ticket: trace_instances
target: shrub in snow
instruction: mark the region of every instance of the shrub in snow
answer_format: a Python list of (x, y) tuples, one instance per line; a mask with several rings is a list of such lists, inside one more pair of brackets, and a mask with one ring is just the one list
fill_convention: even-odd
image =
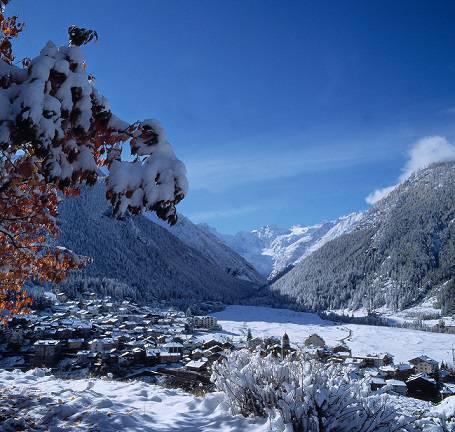
[(397, 411), (388, 395), (371, 392), (367, 381), (352, 379), (350, 369), (334, 365), (323, 365), (316, 362), (301, 360), (281, 360), (272, 356), (262, 357), (258, 354), (252, 354), (247, 350), (241, 350), (229, 354), (226, 359), (214, 365), (212, 379), (217, 389), (223, 392), (233, 413), (245, 416), (279, 417), (279, 421), (274, 421), (275, 427), (281, 423), (281, 430), (299, 432), (383, 432), (414, 431), (421, 430), (436, 432), (449, 430), (443, 419), (424, 418), (419, 419)]

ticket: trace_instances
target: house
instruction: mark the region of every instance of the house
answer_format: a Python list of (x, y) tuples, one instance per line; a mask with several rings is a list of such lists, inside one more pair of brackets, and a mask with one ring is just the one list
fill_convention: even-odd
[(192, 360), (185, 365), (185, 368), (192, 371), (200, 372), (206, 370), (208, 365), (208, 360), (204, 358), (203, 359), (197, 360)]
[(371, 391), (375, 391), (385, 386), (386, 384), (386, 380), (380, 377), (371, 377), (370, 380)]
[(36, 356), (44, 359), (49, 358), (47, 359), (53, 358), (60, 353), (61, 346), (61, 342), (58, 340), (39, 340), (34, 343), (35, 354)]
[(56, 295), (56, 299), (60, 302), (63, 303), (67, 301), (68, 299), (67, 295), (65, 293), (59, 292), (54, 295)]
[(84, 340), (83, 338), (70, 338), (69, 340), (68, 338), (66, 345), (68, 350), (80, 350), (85, 341)]
[(400, 380), (392, 379), (388, 379), (390, 380), (386, 380), (386, 385), (390, 387), (392, 391), (401, 395), (406, 395), (407, 393), (407, 387), (406, 383)]
[(184, 354), (183, 353), (183, 346), (181, 343), (177, 342), (173, 341), (175, 342), (169, 342), (163, 345), (163, 348), (169, 352), (172, 353), (176, 353), (180, 355)]
[(111, 338), (104, 338), (102, 339), (94, 339), (88, 343), (90, 351), (95, 352), (105, 352), (109, 351), (115, 347), (115, 343), (113, 339)]
[(218, 325), (217, 320), (215, 317), (211, 316), (194, 316), (193, 319), (193, 323), (196, 328), (200, 328), (211, 329), (216, 328)]
[(397, 376), (397, 372), (398, 368), (396, 366), (392, 365), (384, 365), (386, 366), (381, 366), (380, 365), (379, 370), (386, 378), (390, 379), (394, 379), (393, 378), (399, 379)]
[(221, 342), (218, 340), (214, 339), (210, 339), (210, 340), (204, 342), (203, 347), (204, 351), (205, 350), (209, 349), (215, 346), (219, 346), (222, 347), (222, 342)]
[(93, 353), (87, 350), (81, 350), (76, 353), (76, 359), (77, 363), (81, 364), (85, 364), (87, 363), (96, 356), (96, 353)]
[(423, 355), (412, 359), (408, 362), (415, 367), (414, 368), (416, 374), (423, 373), (431, 374), (437, 372), (439, 368), (439, 365), (437, 361), (425, 355)]
[(172, 353), (166, 350), (162, 349), (160, 352), (159, 359), (160, 363), (175, 363), (180, 361), (181, 357), (180, 353)]
[(191, 359), (194, 360), (200, 360), (203, 356), (203, 350), (199, 348), (195, 348), (191, 353)]
[(455, 384), (445, 383), (440, 391), (441, 396), (443, 399), (447, 397), (455, 395)]
[(326, 345), (324, 340), (323, 339), (323, 338), (316, 334), (313, 334), (311, 335), (305, 339), (304, 344), (306, 346), (311, 346), (323, 348)]
[(351, 350), (348, 346), (342, 343), (343, 344), (339, 344), (332, 348), (332, 352), (338, 356), (343, 357), (349, 357), (352, 355)]
[(393, 356), (387, 353), (383, 354), (378, 354), (374, 355), (370, 354), (366, 356), (362, 357), (358, 357), (362, 359), (363, 367), (369, 368), (370, 367), (378, 368), (383, 366), (392, 364), (393, 362)]
[(420, 399), (427, 400), (431, 400), (435, 399), (438, 395), (438, 386), (435, 380), (426, 373), (424, 372), (411, 376), (406, 382), (408, 388), (408, 392), (410, 396)]
[(396, 374), (395, 378), (401, 380), (406, 381), (413, 373), (414, 368), (411, 364), (407, 363), (399, 363), (396, 367)]
[(152, 366), (159, 363), (160, 355), (160, 349), (156, 348), (147, 348), (145, 351), (146, 363), (151, 366)]

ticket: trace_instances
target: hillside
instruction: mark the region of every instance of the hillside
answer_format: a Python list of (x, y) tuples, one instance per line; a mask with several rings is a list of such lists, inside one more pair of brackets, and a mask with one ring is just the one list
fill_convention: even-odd
[(252, 264), (263, 275), (271, 279), (276, 278), (329, 241), (343, 234), (351, 231), (362, 219), (363, 213), (352, 213), (352, 214), (330, 221), (323, 222), (313, 226), (305, 226), (297, 225), (288, 229), (284, 229), (272, 226), (267, 226), (251, 231), (243, 231), (233, 235), (220, 234), (206, 226), (203, 228), (208, 232), (215, 232), (229, 247), (237, 252)]
[(356, 229), (329, 242), (306, 258), (272, 285), (273, 290), (289, 296), (302, 306), (311, 309), (371, 307), (387, 306), (394, 309), (402, 309), (419, 300), (431, 290), (435, 292), (453, 287), (453, 283), (446, 283), (455, 277), (455, 162), (437, 164), (417, 172), (369, 210)]
[(153, 213), (146, 216), (155, 223), (166, 229), (168, 232), (179, 239), (187, 245), (198, 251), (207, 258), (215, 265), (220, 267), (227, 273), (240, 279), (259, 284), (265, 284), (265, 278), (259, 274), (253, 266), (211, 232), (193, 223), (187, 218), (181, 214), (178, 215), (178, 220), (174, 227), (159, 219)]
[(116, 220), (111, 217), (109, 204), (104, 197), (104, 184), (98, 184), (92, 188), (85, 188), (80, 197), (68, 197), (61, 203), (59, 222), (62, 233), (59, 240), (60, 244), (71, 249), (80, 254), (92, 257), (94, 261), (70, 279), (75, 280), (80, 276), (112, 279), (136, 294), (137, 298), (143, 301), (150, 301), (154, 299), (170, 300), (176, 303), (185, 304), (202, 300), (238, 301), (255, 290), (256, 285), (227, 274), (223, 268), (215, 265), (211, 258), (192, 248), (164, 229), (143, 216), (127, 217), (123, 220)]

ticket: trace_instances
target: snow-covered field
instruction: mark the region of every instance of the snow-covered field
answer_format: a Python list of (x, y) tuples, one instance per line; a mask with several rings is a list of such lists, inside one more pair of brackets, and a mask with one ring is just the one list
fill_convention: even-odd
[(247, 328), (251, 329), (253, 336), (265, 337), (270, 336), (281, 337), (285, 331), (289, 336), (292, 344), (301, 344), (311, 333), (316, 333), (323, 337), (328, 345), (333, 345), (344, 339), (347, 345), (351, 348), (353, 355), (361, 355), (388, 352), (395, 356), (395, 361), (406, 361), (418, 355), (425, 354), (439, 361), (452, 362), (452, 347), (455, 343), (455, 335), (425, 332), (407, 329), (350, 324), (335, 325), (331, 322), (323, 320), (316, 314), (299, 312), (283, 309), (249, 306), (228, 306), (225, 310), (215, 314), (223, 328), (223, 332), (217, 334), (237, 338), (244, 337)]
[[(116, 431), (141, 432), (145, 431), (168, 432), (174, 431), (197, 432), (203, 431), (232, 432), (265, 432), (268, 428), (265, 420), (258, 419), (252, 420), (230, 415), (220, 393), (212, 393), (202, 399), (178, 390), (168, 389), (138, 381), (130, 383), (97, 379), (91, 380), (62, 380), (44, 374), (43, 369), (36, 369), (25, 373), (18, 371), (9, 372), (0, 370), (0, 419), (10, 418), (9, 423), (0, 425), (0, 431), (30, 430), (43, 431), (100, 431), (105, 432)], [(23, 419), (15, 423), (14, 416)]]

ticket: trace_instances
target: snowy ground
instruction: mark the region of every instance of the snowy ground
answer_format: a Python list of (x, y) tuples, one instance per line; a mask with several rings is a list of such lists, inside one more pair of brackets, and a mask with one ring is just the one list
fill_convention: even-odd
[[(215, 431), (220, 432), (264, 432), (268, 430), (266, 422), (260, 419), (251, 420), (230, 415), (220, 393), (212, 393), (203, 398), (198, 398), (182, 391), (168, 389), (138, 381), (130, 383), (97, 379), (93, 380), (62, 380), (44, 374), (43, 370), (37, 369), (24, 373), (19, 371), (7, 372), (0, 369), (0, 431), (15, 431), (20, 424), (14, 425), (13, 417), (22, 417), (22, 430), (39, 431), (97, 431), (108, 432), (121, 430), (131, 432), (147, 431), (162, 432), (180, 431), (185, 432)], [(4, 418), (10, 419), (10, 428), (1, 423)]]
[[(291, 311), (284, 309), (276, 309), (264, 307), (244, 306), (228, 306), (225, 310), (215, 314), (223, 328), (223, 332), (214, 333), (220, 336), (227, 336), (235, 338), (245, 337), (247, 327), (251, 329), (253, 336), (272, 336), (281, 337), (285, 331), (289, 336), (292, 344), (302, 344), (306, 337), (313, 333), (317, 333), (324, 338), (327, 344), (333, 345), (343, 339), (351, 349), (354, 355), (361, 355), (388, 352), (395, 356), (395, 361), (406, 361), (418, 355), (425, 354), (439, 361), (452, 362), (452, 345), (455, 345), (455, 335), (425, 332), (407, 329), (349, 324), (335, 325), (331, 322), (323, 320), (316, 314)], [(204, 336), (208, 338), (214, 334)]]

